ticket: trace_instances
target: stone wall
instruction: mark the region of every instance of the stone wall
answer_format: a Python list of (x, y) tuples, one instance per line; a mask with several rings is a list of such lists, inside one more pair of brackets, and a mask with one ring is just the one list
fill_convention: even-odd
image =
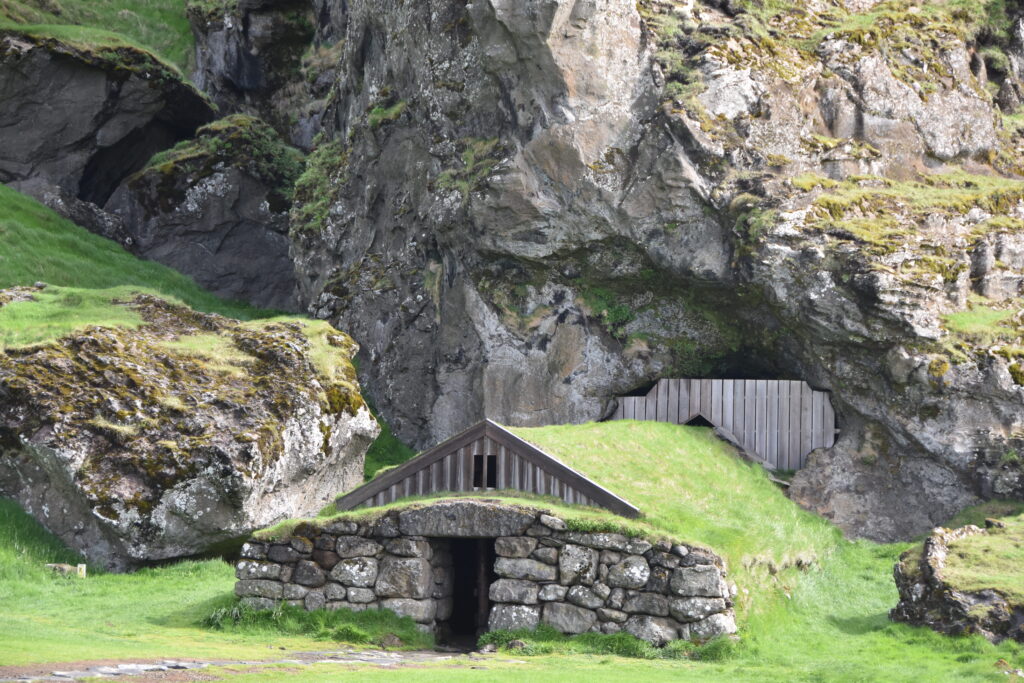
[(531, 628), (543, 622), (569, 634), (589, 632), (615, 633), (623, 630), (659, 646), (679, 638), (701, 641), (736, 630), (731, 598), (736, 588), (726, 582), (723, 559), (706, 549), (663, 540), (652, 542), (615, 533), (582, 533), (569, 530), (563, 520), (538, 511), (480, 501), (463, 499), (392, 511), (371, 520), (335, 520), (320, 527), (302, 523), (289, 538), (273, 542), (251, 541), (244, 546), (237, 570), (236, 594), (249, 606), (271, 609), (281, 601), (311, 609), (387, 609), (412, 618), (426, 630), (444, 632), (453, 610), (454, 574), (452, 541), (461, 538), (483, 538), (494, 544), (494, 561), (489, 586), (489, 630)]

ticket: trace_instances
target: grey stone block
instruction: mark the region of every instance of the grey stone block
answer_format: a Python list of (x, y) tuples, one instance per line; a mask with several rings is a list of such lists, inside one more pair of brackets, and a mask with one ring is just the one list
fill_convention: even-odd
[(394, 555), (403, 557), (420, 558), (430, 560), (432, 556), (432, 549), (430, 543), (424, 539), (396, 538), (386, 541), (384, 546), (386, 551)]
[(349, 602), (363, 604), (373, 602), (377, 597), (373, 590), (369, 588), (352, 587), (347, 589), (347, 599)]
[(244, 560), (237, 563), (235, 572), (236, 578), (243, 580), (268, 579), (272, 580), (279, 579), (281, 572), (281, 565), (271, 562)]
[(418, 623), (429, 623), (433, 621), (436, 613), (436, 604), (434, 600), (430, 599), (425, 599), (421, 600), (406, 598), (393, 598), (380, 601), (380, 608), (390, 610), (403, 617), (409, 617)]
[(304, 599), (304, 605), (306, 610), (313, 611), (320, 609), (324, 609), (326, 605), (325, 593), (321, 590), (311, 590), (306, 595)]
[(366, 557), (372, 557), (378, 555), (383, 549), (382, 545), (375, 541), (358, 536), (339, 536), (335, 546), (335, 551), (339, 557), (343, 558)]
[(537, 545), (537, 540), (533, 538), (518, 536), (512, 537), (502, 537), (495, 540), (495, 551), (498, 556), (512, 558), (523, 558), (528, 557)]
[(610, 586), (631, 589), (638, 589), (645, 586), (650, 576), (650, 568), (645, 558), (639, 555), (631, 555), (614, 565), (610, 566), (606, 583)]
[(534, 581), (553, 581), (557, 579), (558, 573), (557, 568), (528, 558), (498, 558), (495, 564), (495, 571), (500, 577), (519, 579), (526, 579)]
[(699, 621), (713, 614), (725, 611), (727, 602), (721, 598), (699, 597), (675, 598), (670, 602), (670, 611), (673, 617), (681, 622)]
[(559, 558), (559, 581), (564, 585), (571, 585), (577, 583), (588, 585), (592, 584), (596, 578), (598, 557), (597, 551), (581, 545), (568, 544), (562, 548)]
[(292, 576), (292, 581), (300, 585), (311, 587), (318, 587), (323, 586), (326, 581), (326, 573), (314, 562), (306, 560), (301, 560), (295, 566)]
[(689, 635), (692, 640), (705, 641), (721, 635), (733, 634), (737, 630), (734, 617), (731, 613), (715, 613), (699, 621), (689, 624)]
[(530, 605), (538, 603), (538, 585), (532, 581), (502, 578), (492, 583), (489, 590), (489, 596), (492, 601), (503, 603), (516, 603)]
[(564, 599), (568, 590), (567, 586), (563, 586), (556, 584), (545, 584), (540, 588), (538, 596), (541, 601), (560, 601)]
[(409, 558), (387, 557), (381, 561), (375, 587), (378, 597), (411, 598), (421, 599), (430, 597), (433, 586), (433, 572), (429, 562), (421, 558)]
[(590, 609), (596, 609), (604, 604), (604, 599), (595, 594), (591, 589), (581, 585), (571, 586), (566, 595), (566, 599), (573, 604)]
[(679, 635), (679, 626), (673, 621), (666, 618), (650, 616), (633, 616), (627, 620), (624, 627), (627, 632), (658, 647), (677, 639)]
[(676, 595), (684, 597), (694, 596), (709, 597), (726, 597), (727, 587), (719, 569), (712, 565), (698, 565), (691, 567), (681, 567), (674, 570), (670, 582), (671, 591)]
[(537, 607), (514, 604), (499, 604), (492, 607), (489, 618), (488, 625), (488, 630), (506, 630), (533, 629), (539, 624), (541, 608)]
[(235, 587), (235, 594), (240, 597), (257, 597), (275, 599), (281, 599), (283, 596), (283, 585), (277, 581), (265, 580), (241, 580), (236, 582)]
[(559, 555), (558, 549), (554, 547), (539, 547), (531, 553), (531, 557), (547, 564), (553, 565), (557, 564)]
[(360, 557), (341, 560), (333, 569), (330, 575), (336, 581), (346, 586), (366, 587), (374, 585), (378, 575), (378, 561), (373, 558)]
[(661, 594), (655, 593), (639, 593), (634, 596), (627, 597), (623, 605), (622, 610), (628, 613), (634, 614), (639, 613), (657, 616), (667, 616), (669, 613), (669, 601), (667, 597)]
[(543, 610), (543, 621), (562, 633), (577, 634), (589, 631), (597, 622), (597, 617), (594, 611), (562, 602), (551, 602), (544, 605)]

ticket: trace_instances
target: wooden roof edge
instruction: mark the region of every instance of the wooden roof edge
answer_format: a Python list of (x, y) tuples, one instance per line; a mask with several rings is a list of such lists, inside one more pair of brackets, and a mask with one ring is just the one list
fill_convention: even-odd
[(524, 449), (532, 455), (549, 461), (553, 468), (560, 471), (552, 474), (560, 474), (563, 479), (568, 478), (571, 484), (580, 488), (583, 493), (600, 505), (620, 515), (632, 518), (638, 518), (641, 514), (641, 510), (632, 504), (566, 464), (558, 458), (490, 419), (483, 421), (491, 431), (492, 438), (496, 435), (502, 440), (513, 440), (514, 444), (505, 444)]
[(405, 462), (336, 499), (335, 506), (340, 511), (349, 510), (375, 495), (439, 459), (451, 450), (455, 450), (483, 435), (486, 430), (486, 421), (481, 421)]

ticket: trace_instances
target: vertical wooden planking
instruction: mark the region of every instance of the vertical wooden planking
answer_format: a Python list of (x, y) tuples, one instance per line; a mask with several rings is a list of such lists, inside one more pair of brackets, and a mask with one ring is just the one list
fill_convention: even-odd
[(671, 379), (666, 381), (668, 382), (668, 400), (667, 413), (666, 420), (674, 424), (679, 424), (679, 390), (680, 380), (676, 379)]
[(801, 383), (796, 381), (789, 381), (789, 437), (788, 454), (785, 469), (796, 469), (799, 464), (801, 411)]
[(822, 392), (814, 391), (812, 401), (812, 449), (816, 449), (822, 447), (824, 443), (823, 428), (823, 396)]
[(400, 482), (392, 485), (389, 489), (388, 496), (389, 502), (393, 502), (401, 497), (401, 491)]
[(645, 413), (644, 420), (656, 420), (657, 412), (657, 399), (659, 387), (656, 383), (653, 388), (650, 390), (645, 398)]
[(790, 409), (789, 390), (790, 386), (790, 382), (782, 380), (779, 384), (779, 412), (778, 459), (776, 467), (785, 469), (787, 468), (790, 439), (789, 440)]
[(737, 380), (733, 382), (733, 434), (742, 444), (744, 436), (744, 388), (745, 384), (744, 380)]
[(807, 454), (813, 449), (812, 442), (812, 391), (809, 385), (805, 382), (801, 382), (801, 422), (800, 426), (801, 438), (801, 443), (797, 468), (802, 468), (805, 462)]
[(744, 435), (743, 444), (745, 449), (751, 452), (756, 452), (756, 380), (745, 380), (744, 425)]
[(710, 420), (711, 416), (712, 392), (712, 380), (708, 379), (703, 379), (699, 381), (701, 386), (700, 390), (701, 394), (700, 399), (700, 412), (705, 418)]
[(731, 380), (725, 380), (722, 385), (722, 421), (721, 426), (731, 433), (734, 433), (733, 425), (734, 395), (734, 388), (735, 382)]
[(711, 412), (707, 417), (715, 426), (722, 426), (723, 402), (723, 381), (719, 379), (711, 380), (711, 395), (712, 395), (710, 408)]
[(774, 381), (767, 381), (766, 407), (767, 411), (766, 426), (766, 438), (765, 457), (772, 465), (777, 467), (778, 459), (779, 409), (779, 383)]
[(657, 384), (657, 421), (662, 422), (668, 421), (669, 381), (662, 379)]
[(824, 438), (824, 447), (831, 448), (835, 442), (835, 429), (836, 425), (834, 409), (831, 402), (831, 394), (825, 393), (823, 396), (824, 420), (823, 424)]
[(676, 424), (685, 424), (689, 412), (690, 390), (690, 380), (686, 379), (678, 380), (679, 401), (678, 412), (676, 420)]
[(700, 413), (701, 397), (702, 384), (700, 380), (692, 379), (694, 380), (690, 380), (690, 396), (688, 417), (687, 421)]
[(766, 452), (767, 412), (767, 380), (757, 380), (755, 384), (756, 397), (755, 404), (755, 419), (756, 423), (755, 430), (755, 451), (760, 457), (764, 457)]

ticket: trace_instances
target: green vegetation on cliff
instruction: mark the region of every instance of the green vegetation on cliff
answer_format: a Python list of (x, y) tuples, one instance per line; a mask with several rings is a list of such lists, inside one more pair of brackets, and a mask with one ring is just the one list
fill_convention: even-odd
[(86, 44), (107, 45), (114, 41), (148, 50), (166, 59), (183, 72), (187, 72), (193, 60), (194, 40), (185, 11), (185, 0), (0, 0), (0, 27), (13, 24), (41, 36), (47, 35)]
[(1024, 574), (1020, 573), (1024, 561), (1024, 514), (1002, 520), (1004, 526), (989, 528), (985, 533), (968, 536), (950, 543), (945, 565), (942, 572), (943, 579), (956, 590), (967, 592), (993, 590), (1003, 595), (1014, 606), (1024, 606)]

